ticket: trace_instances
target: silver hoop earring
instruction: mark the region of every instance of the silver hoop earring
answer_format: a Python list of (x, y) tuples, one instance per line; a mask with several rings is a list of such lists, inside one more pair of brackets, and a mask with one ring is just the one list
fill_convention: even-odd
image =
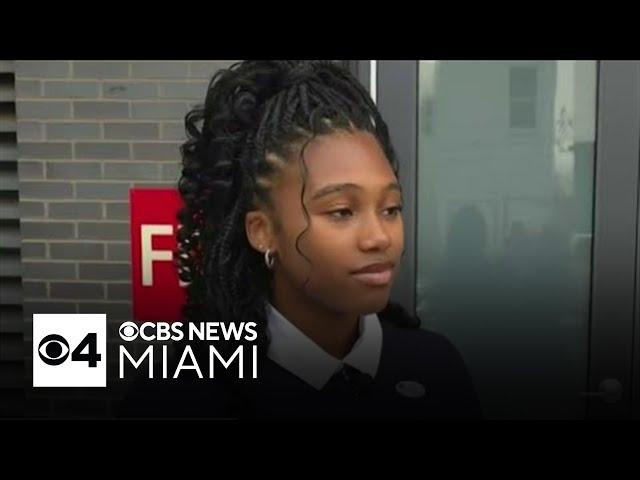
[(272, 269), (274, 265), (275, 261), (275, 256), (270, 254), (272, 254), (271, 249), (267, 249), (265, 253), (264, 260), (266, 265), (268, 269)]

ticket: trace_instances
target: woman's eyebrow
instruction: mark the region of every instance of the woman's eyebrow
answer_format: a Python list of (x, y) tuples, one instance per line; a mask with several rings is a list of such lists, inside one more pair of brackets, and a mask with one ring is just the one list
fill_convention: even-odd
[[(341, 183), (339, 184), (330, 184), (325, 186), (321, 188), (312, 196), (312, 200), (314, 200), (332, 193), (343, 191), (348, 189), (357, 190), (362, 190), (363, 188), (359, 185), (352, 183)], [(402, 193), (402, 189), (400, 185), (396, 182), (392, 182), (384, 187), (383, 191), (396, 190)]]

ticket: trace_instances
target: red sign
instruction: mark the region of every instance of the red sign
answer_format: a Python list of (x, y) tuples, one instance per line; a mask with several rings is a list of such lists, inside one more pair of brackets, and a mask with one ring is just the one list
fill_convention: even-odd
[(181, 309), (186, 300), (185, 286), (179, 279), (173, 260), (173, 251), (177, 248), (176, 231), (178, 226), (177, 213), (183, 204), (178, 191), (174, 189), (130, 189), (130, 200), (131, 249), (132, 267), (133, 309), (134, 319), (140, 321), (160, 321), (171, 322), (181, 320)]

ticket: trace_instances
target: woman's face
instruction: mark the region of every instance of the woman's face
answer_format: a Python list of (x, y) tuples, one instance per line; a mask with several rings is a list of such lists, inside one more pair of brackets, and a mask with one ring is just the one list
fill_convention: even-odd
[[(380, 311), (388, 302), (392, 283), (397, 271), (404, 246), (403, 223), (401, 211), (402, 197), (398, 181), (386, 157), (374, 136), (366, 132), (341, 132), (315, 138), (304, 151), (306, 174), (304, 197), (308, 218), (304, 214), (301, 198), (303, 183), (299, 156), (288, 163), (272, 190), (273, 203), (280, 228), (274, 229), (270, 245), (278, 253), (274, 269), (275, 281), (293, 294), (300, 294), (332, 311), (362, 314)], [(373, 264), (387, 264), (386, 271), (360, 274), (354, 272)], [(300, 235), (299, 250), (296, 249), (296, 240)], [(383, 265), (376, 270), (386, 270)]]

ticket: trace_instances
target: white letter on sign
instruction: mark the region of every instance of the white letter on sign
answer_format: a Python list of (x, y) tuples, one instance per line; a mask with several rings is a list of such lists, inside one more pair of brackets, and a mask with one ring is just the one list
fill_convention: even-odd
[(142, 250), (141, 254), (142, 260), (142, 282), (143, 286), (151, 286), (153, 283), (153, 261), (171, 261), (173, 257), (172, 250), (152, 250), (152, 239), (153, 235), (170, 235), (174, 232), (172, 225), (141, 225), (141, 236)]

